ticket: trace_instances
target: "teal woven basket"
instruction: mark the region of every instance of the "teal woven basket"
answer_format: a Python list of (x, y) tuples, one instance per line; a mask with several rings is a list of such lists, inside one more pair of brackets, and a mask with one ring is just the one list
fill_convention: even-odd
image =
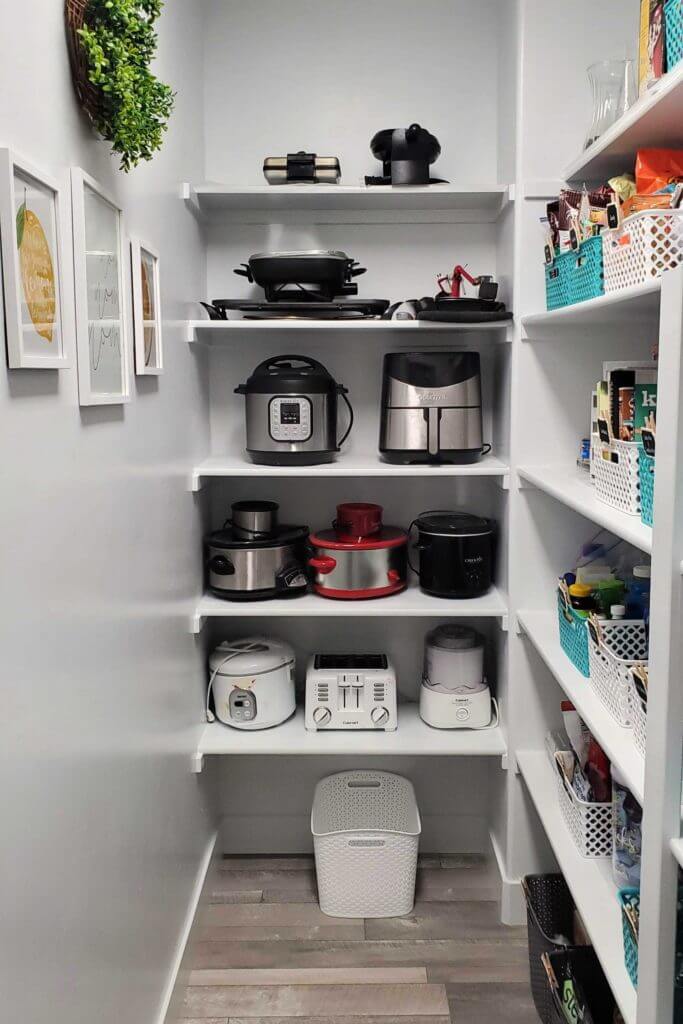
[(655, 458), (647, 454), (642, 446), (639, 451), (639, 475), (640, 489), (641, 519), (644, 525), (653, 527), (653, 506), (654, 492)]
[(560, 642), (562, 648), (579, 672), (588, 679), (590, 675), (589, 663), (588, 632), (586, 626), (586, 619), (577, 614), (572, 607), (566, 605), (562, 593), (559, 589), (557, 595)]
[(665, 7), (667, 71), (671, 71), (683, 58), (683, 0), (667, 0)]
[(596, 236), (581, 243), (579, 249), (565, 252), (555, 256), (553, 264), (547, 265), (545, 269), (547, 310), (551, 310), (585, 301), (604, 294), (604, 277), (602, 237)]
[(640, 890), (636, 888), (625, 888), (620, 890), (618, 894), (622, 913), (622, 924), (625, 964), (632, 984), (637, 988), (638, 974), (638, 943), (637, 936), (634, 936), (632, 927), (624, 911), (624, 907), (632, 907), (638, 914), (640, 902)]
[(545, 266), (546, 305), (548, 312), (566, 306), (570, 303), (566, 272), (567, 264), (563, 261), (563, 257), (556, 255), (554, 262)]

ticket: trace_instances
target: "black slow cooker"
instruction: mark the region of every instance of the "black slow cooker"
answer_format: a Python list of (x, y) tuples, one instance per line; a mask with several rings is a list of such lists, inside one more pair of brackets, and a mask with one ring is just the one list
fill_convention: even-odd
[(414, 547), (418, 555), (419, 567), (413, 570), (418, 574), (421, 589), (434, 596), (453, 599), (469, 599), (478, 597), (488, 592), (493, 583), (493, 574), (495, 521), (467, 513), (448, 511), (432, 511), (423, 513), (410, 525), (417, 530), (418, 537)]

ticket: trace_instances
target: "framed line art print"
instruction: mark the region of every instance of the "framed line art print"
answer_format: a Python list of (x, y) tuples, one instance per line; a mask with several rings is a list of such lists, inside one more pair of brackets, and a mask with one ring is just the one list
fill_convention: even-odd
[(76, 326), (79, 402), (82, 406), (126, 403), (129, 399), (130, 391), (123, 267), (124, 256), (122, 211), (114, 199), (92, 178), (80, 168), (71, 168)]
[(136, 375), (160, 375), (163, 371), (159, 267), (159, 257), (157, 252), (148, 244), (136, 238), (131, 238), (131, 256), (135, 368)]
[(59, 184), (8, 149), (0, 149), (0, 229), (2, 252), (3, 286), (8, 366), (12, 369), (59, 369), (72, 365), (65, 344), (63, 317), (63, 256), (64, 224), (63, 194)]

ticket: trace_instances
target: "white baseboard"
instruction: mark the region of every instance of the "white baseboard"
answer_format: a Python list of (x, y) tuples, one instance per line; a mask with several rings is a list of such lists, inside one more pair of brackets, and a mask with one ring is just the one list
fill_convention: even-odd
[(205, 885), (215, 857), (219, 856), (218, 845), (218, 831), (215, 831), (208, 841), (200, 862), (187, 911), (177, 945), (157, 1019), (157, 1024), (171, 1024), (178, 1019), (178, 1003), (186, 986), (189, 969), (186, 965), (190, 948), (190, 940), (192, 929)]
[(505, 861), (495, 835), (491, 831), (490, 840), (501, 879), (501, 904), (500, 911), (502, 923), (511, 926), (523, 925), (526, 921), (526, 906), (521, 883), (521, 879), (514, 879), (507, 876)]

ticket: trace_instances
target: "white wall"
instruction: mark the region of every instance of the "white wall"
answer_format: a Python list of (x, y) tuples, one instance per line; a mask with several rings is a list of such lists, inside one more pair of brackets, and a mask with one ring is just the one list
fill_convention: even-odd
[[(203, 788), (189, 771), (189, 758), (200, 719), (204, 669), (186, 629), (186, 606), (200, 586), (199, 523), (185, 485), (187, 468), (208, 449), (204, 371), (171, 322), (187, 315), (203, 286), (203, 252), (195, 223), (177, 198), (179, 180), (203, 177), (202, 52), (201, 4), (168, 0), (160, 24), (159, 73), (177, 89), (176, 109), (161, 155), (126, 178), (77, 110), (69, 74), (60, 1), (27, 0), (3, 7), (0, 44), (0, 140), (66, 182), (69, 164), (80, 164), (120, 196), (129, 228), (161, 250), (166, 373), (158, 380), (137, 379), (129, 406), (79, 410), (76, 371), (0, 371), (0, 416), (2, 444), (1, 556), (2, 688), (0, 783), (0, 984), (3, 1019), (42, 1024), (154, 1024), (199, 865), (212, 831)], [(72, 291), (66, 291), (67, 335), (73, 345)]]

